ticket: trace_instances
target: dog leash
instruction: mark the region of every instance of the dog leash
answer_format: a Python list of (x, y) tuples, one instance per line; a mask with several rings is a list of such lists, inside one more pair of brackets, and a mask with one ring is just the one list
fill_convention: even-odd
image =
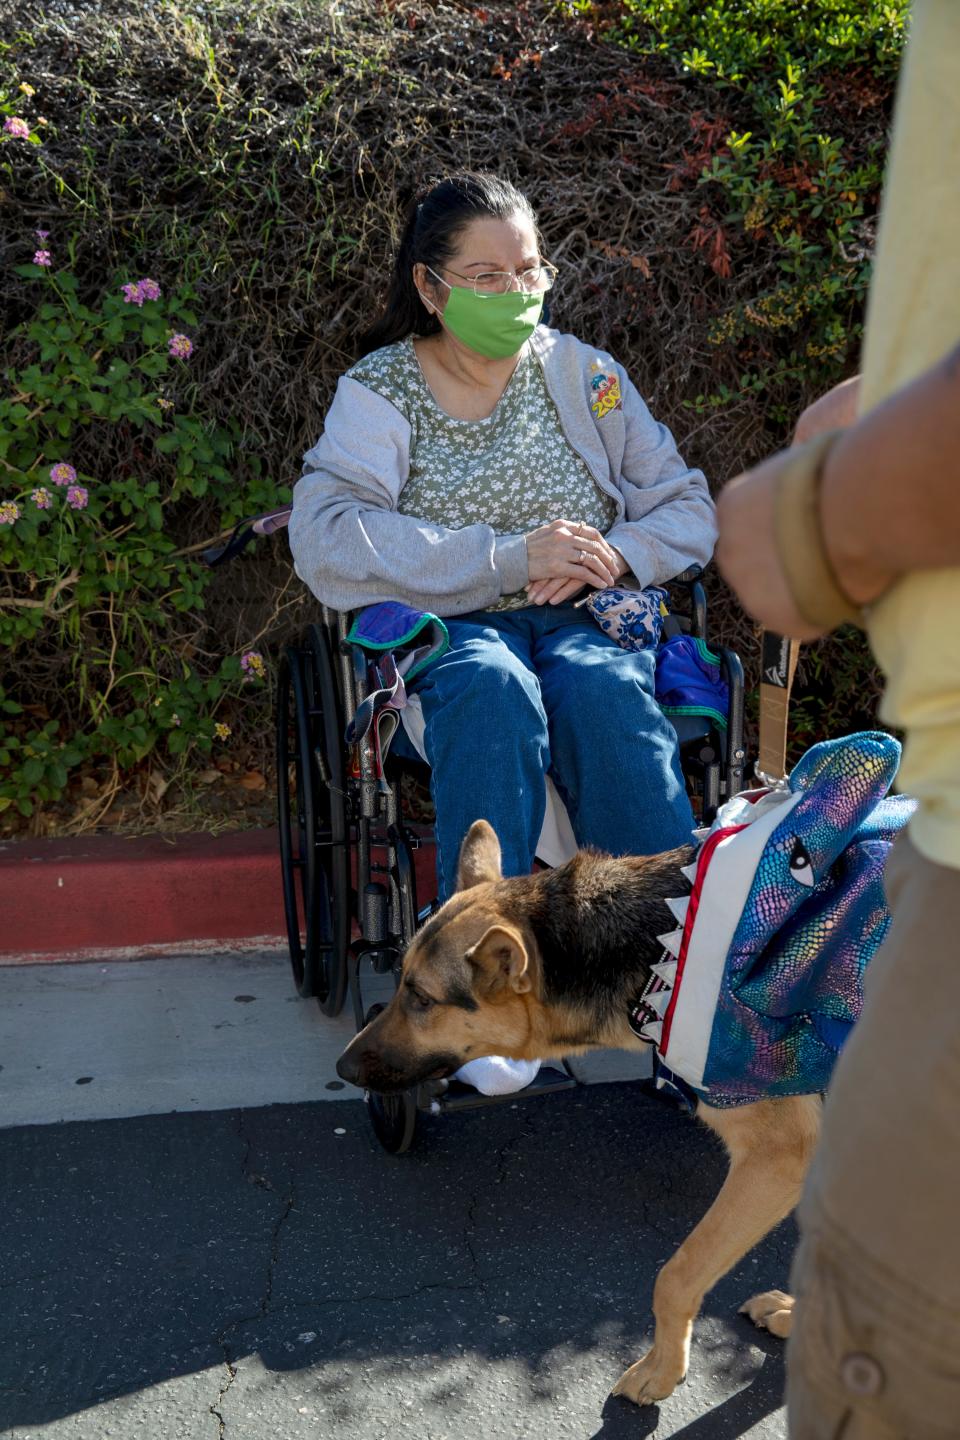
[(762, 784), (771, 787), (782, 787), (786, 776), (787, 733), (790, 698), (799, 650), (799, 641), (763, 630), (759, 717), (759, 751), (754, 773)]

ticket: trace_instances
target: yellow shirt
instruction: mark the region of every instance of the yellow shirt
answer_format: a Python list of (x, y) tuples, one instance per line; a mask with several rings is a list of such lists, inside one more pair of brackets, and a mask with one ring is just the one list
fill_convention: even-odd
[[(942, 359), (960, 339), (960, 0), (915, 0), (910, 37), (898, 90), (894, 133), (883, 200), (875, 270), (868, 304), (860, 408), (865, 412)], [(908, 732), (897, 788), (918, 798), (919, 808), (909, 828), (914, 845), (932, 861), (960, 869), (960, 568), (909, 573), (870, 610), (868, 632), (873, 651), (888, 680), (880, 718)]]

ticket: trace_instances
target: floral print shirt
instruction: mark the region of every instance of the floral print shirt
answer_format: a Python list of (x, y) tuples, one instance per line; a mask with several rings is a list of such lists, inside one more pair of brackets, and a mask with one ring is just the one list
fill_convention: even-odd
[[(372, 389), (399, 409), (411, 426), (409, 475), (398, 499), (397, 510), (453, 530), (479, 523), (489, 525), (497, 536), (526, 533), (558, 518), (589, 524), (605, 534), (616, 517), (616, 502), (599, 488), (586, 464), (568, 443), (537, 358), (526, 347), (492, 415), (482, 420), (462, 420), (449, 416), (439, 406), (427, 384), (414, 349), (412, 336), (368, 354), (348, 372), (350, 378)], [(492, 609), (518, 608), (528, 603), (525, 590), (499, 599)]]

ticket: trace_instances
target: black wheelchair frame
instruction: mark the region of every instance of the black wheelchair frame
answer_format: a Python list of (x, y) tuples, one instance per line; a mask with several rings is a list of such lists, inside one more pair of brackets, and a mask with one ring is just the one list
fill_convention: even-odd
[[(417, 833), (404, 816), (400, 782), (405, 769), (428, 778), (426, 765), (390, 755), (381, 763), (372, 728), (357, 745), (346, 745), (346, 725), (367, 693), (368, 655), (347, 639), (351, 616), (322, 607), (320, 620), (285, 651), (279, 675), (276, 737), (278, 805), (282, 883), (291, 963), (298, 994), (316, 998), (325, 1015), (339, 1014), (349, 991), (358, 1031), (384, 1006), (364, 1001), (364, 974), (391, 975), (397, 985), (404, 951), (435, 905), (418, 906), (414, 853), (434, 838)], [(730, 696), (727, 729), (703, 717), (676, 718), (682, 768), (695, 812), (702, 822), (710, 822), (719, 804), (742, 789), (745, 758), (743, 735), (744, 685), (742, 665), (734, 650), (717, 648)], [(392, 1097), (367, 1095), (369, 1115), (377, 1138), (387, 1151), (400, 1154), (413, 1143), (419, 1112), (436, 1113), (519, 1099), (578, 1084), (571, 1071), (544, 1065), (531, 1086), (507, 1096), (488, 1097), (453, 1081), (441, 1096), (429, 1085)], [(672, 612), (671, 624), (707, 642), (707, 606), (699, 567), (693, 567), (670, 583), (687, 594), (687, 612)]]

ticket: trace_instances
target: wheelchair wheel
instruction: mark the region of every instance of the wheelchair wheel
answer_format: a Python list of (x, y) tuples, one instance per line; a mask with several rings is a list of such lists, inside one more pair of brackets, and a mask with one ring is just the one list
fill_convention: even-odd
[(350, 917), (347, 826), (344, 798), (341, 726), (329, 646), (323, 632), (312, 626), (303, 647), (289, 647), (280, 671), (278, 690), (277, 741), (278, 810), (283, 894), (291, 963), (297, 991), (304, 997), (315, 996), (325, 1014), (337, 1015), (343, 1006), (347, 981), (346, 955)]
[[(375, 1134), (382, 1147), (389, 1153), (399, 1154), (408, 1150), (413, 1142), (416, 1128), (417, 1112), (414, 1094), (411, 1090), (397, 1095), (379, 1095), (367, 1091), (368, 1112)], [(366, 1015), (364, 1024), (369, 1023), (386, 1006), (378, 1003), (371, 1006)]]

